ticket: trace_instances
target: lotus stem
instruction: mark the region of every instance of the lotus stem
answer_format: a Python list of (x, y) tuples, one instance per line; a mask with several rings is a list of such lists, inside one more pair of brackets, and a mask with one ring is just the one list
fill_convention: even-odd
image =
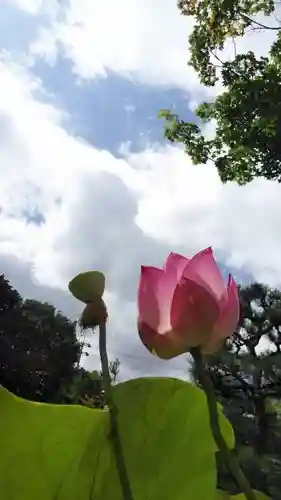
[(124, 500), (133, 500), (133, 497), (129, 480), (125, 463), (121, 440), (118, 425), (118, 421), (117, 417), (118, 411), (114, 401), (107, 353), (106, 340), (106, 323), (99, 324), (99, 348), (102, 371), (102, 375), (105, 394), (105, 401), (108, 407), (109, 412), (110, 430), (110, 436), (112, 440), (117, 469), (119, 477)]
[(213, 438), (222, 456), (237, 484), (245, 496), (246, 500), (258, 500), (241, 468), (236, 456), (232, 454), (223, 436), (220, 428), (218, 411), (214, 388), (212, 381), (205, 366), (201, 352), (199, 348), (192, 348), (190, 351), (194, 359), (200, 382), (205, 393), (207, 401), (209, 416), (210, 426)]

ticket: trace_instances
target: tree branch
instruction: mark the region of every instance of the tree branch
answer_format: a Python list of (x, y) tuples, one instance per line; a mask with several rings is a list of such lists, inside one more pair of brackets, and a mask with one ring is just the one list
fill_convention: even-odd
[(240, 12), (241, 17), (245, 19), (251, 23), (255, 24), (260, 27), (264, 29), (273, 30), (281, 30), (281, 26), (277, 27), (275, 27), (267, 26), (252, 19), (246, 15), (241, 13)]

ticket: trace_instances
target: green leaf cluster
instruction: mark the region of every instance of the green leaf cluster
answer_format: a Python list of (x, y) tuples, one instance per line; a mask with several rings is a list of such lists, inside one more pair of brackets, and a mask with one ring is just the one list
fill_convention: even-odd
[(213, 61), (216, 55), (216, 50), (223, 49), (225, 42), (228, 38), (235, 38), (244, 34), (253, 25), (251, 17), (258, 13), (269, 15), (275, 10), (274, 0), (178, 0), (178, 6), (182, 15), (193, 16), (195, 20), (195, 24), (192, 32), (189, 38), (190, 52), (190, 59), (189, 64), (195, 69), (204, 85), (213, 86), (218, 79), (216, 66)]
[[(267, 27), (255, 21), (251, 16), (257, 13), (268, 15), (275, 11), (274, 1), (224, 0), (181, 0), (178, 5), (182, 14), (195, 17), (195, 26), (189, 39), (190, 57), (189, 63), (199, 75), (201, 82), (210, 87), (214, 85), (220, 76), (224, 89), (223, 93), (211, 102), (205, 102), (199, 105), (195, 112), (196, 118), (195, 122), (186, 122), (167, 110), (162, 110), (159, 115), (166, 119), (164, 134), (168, 141), (182, 143), (194, 164), (205, 164), (209, 161), (213, 162), (223, 182), (234, 181), (242, 185), (251, 181), (256, 177), (262, 177), (269, 180), (281, 181), (281, 145), (280, 141), (281, 121), (281, 25)], [(256, 29), (260, 30), (269, 29), (276, 29), (277, 36), (267, 57), (257, 58), (252, 51), (236, 55), (235, 39)], [(217, 50), (222, 49), (227, 39), (232, 39), (234, 44), (233, 59), (225, 62), (218, 57)], [(214, 137), (210, 139), (205, 137), (204, 124), (214, 123)]]

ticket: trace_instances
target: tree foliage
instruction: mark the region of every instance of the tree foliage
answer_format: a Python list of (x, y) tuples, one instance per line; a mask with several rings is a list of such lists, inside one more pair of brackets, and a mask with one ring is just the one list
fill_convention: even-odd
[[(102, 374), (97, 371), (89, 372), (79, 366), (82, 352), (85, 347), (90, 347), (89, 343), (77, 338), (76, 331), (76, 322), (71, 321), (50, 305), (33, 300), (24, 300), (5, 278), (4, 275), (0, 275), (0, 384), (15, 394), (34, 401), (71, 404), (82, 404), (88, 406), (104, 407), (104, 399), (102, 383)], [(110, 369), (113, 382), (115, 382), (119, 371), (120, 360), (116, 359), (110, 363)]]
[(0, 279), (0, 383), (14, 393), (28, 399), (43, 401), (54, 401), (61, 385), (72, 376), (79, 356), (80, 346), (75, 333), (76, 324), (57, 311), (51, 305), (31, 300), (23, 300), (2, 275)]
[(207, 86), (213, 86), (218, 79), (218, 73), (216, 65), (213, 60), (217, 58), (216, 51), (223, 49), (227, 39), (242, 36), (250, 31), (258, 29), (275, 29), (275, 27), (269, 27), (257, 22), (251, 17), (258, 13), (261, 13), (268, 16), (275, 10), (275, 1), (269, 0), (178, 0), (178, 6), (182, 15), (193, 16), (195, 20), (195, 24), (192, 32), (189, 38), (190, 50), (190, 59), (189, 63), (195, 70), (198, 74), (203, 84)]
[[(207, 366), (214, 385), (217, 397), (223, 405), (225, 412), (232, 424), (236, 435), (236, 450), (253, 487), (275, 498), (281, 487), (280, 475), (281, 463), (280, 457), (281, 453), (281, 294), (279, 290), (271, 289), (264, 285), (256, 283), (240, 290), (242, 312), (239, 326), (233, 338), (227, 341), (222, 351), (215, 355), (207, 358)], [(219, 486), (237, 493), (236, 485), (232, 484), (228, 472), (218, 458), (220, 474)], [(261, 351), (257, 348), (261, 341), (267, 340), (268, 348)], [(193, 377), (198, 384), (197, 374), (193, 370)]]
[[(97, 408), (104, 408), (105, 404), (105, 397), (104, 393), (102, 372), (96, 370), (92, 371), (85, 370), (85, 369), (81, 367), (76, 370), (74, 375), (67, 385), (66, 383), (62, 388), (60, 396), (60, 402), (67, 404), (81, 404), (88, 407)], [(116, 383), (120, 365), (120, 360), (117, 358), (109, 363), (109, 369), (113, 386)]]
[[(170, 141), (183, 143), (194, 164), (205, 163), (213, 161), (223, 182), (234, 180), (243, 185), (257, 176), (281, 181), (280, 143), (281, 121), (281, 45), (281, 25), (276, 20), (277, 26), (266, 26), (250, 18), (256, 13), (271, 14), (275, 8), (274, 2), (266, 0), (211, 0), (182, 0), (178, 3), (182, 14), (195, 16), (195, 26), (189, 39), (190, 49), (190, 64), (200, 76), (201, 82), (208, 86), (213, 86), (220, 76), (225, 91), (211, 102), (205, 102), (196, 109), (197, 122), (185, 122), (168, 110), (161, 110), (158, 116), (166, 118), (165, 137)], [(216, 51), (223, 49), (226, 40), (231, 37), (235, 48), (235, 38), (256, 29), (262, 31), (266, 29), (276, 29), (277, 36), (267, 57), (257, 58), (252, 51), (237, 55), (235, 50), (233, 60), (222, 62)], [(214, 119), (216, 124), (215, 138), (207, 139), (204, 134), (203, 126)]]

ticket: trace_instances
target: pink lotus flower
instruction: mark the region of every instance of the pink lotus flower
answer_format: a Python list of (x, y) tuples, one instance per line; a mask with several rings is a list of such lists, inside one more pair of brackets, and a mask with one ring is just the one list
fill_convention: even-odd
[(163, 269), (142, 266), (138, 292), (138, 327), (140, 338), (149, 351), (164, 359), (169, 359), (188, 351), (193, 347), (199, 347), (203, 353), (213, 353), (218, 351), (226, 338), (232, 335), (236, 328), (239, 317), (239, 301), (237, 285), (230, 275), (226, 287), (213, 256), (212, 249), (208, 247), (190, 259), (177, 254), (171, 253), (168, 257)]

